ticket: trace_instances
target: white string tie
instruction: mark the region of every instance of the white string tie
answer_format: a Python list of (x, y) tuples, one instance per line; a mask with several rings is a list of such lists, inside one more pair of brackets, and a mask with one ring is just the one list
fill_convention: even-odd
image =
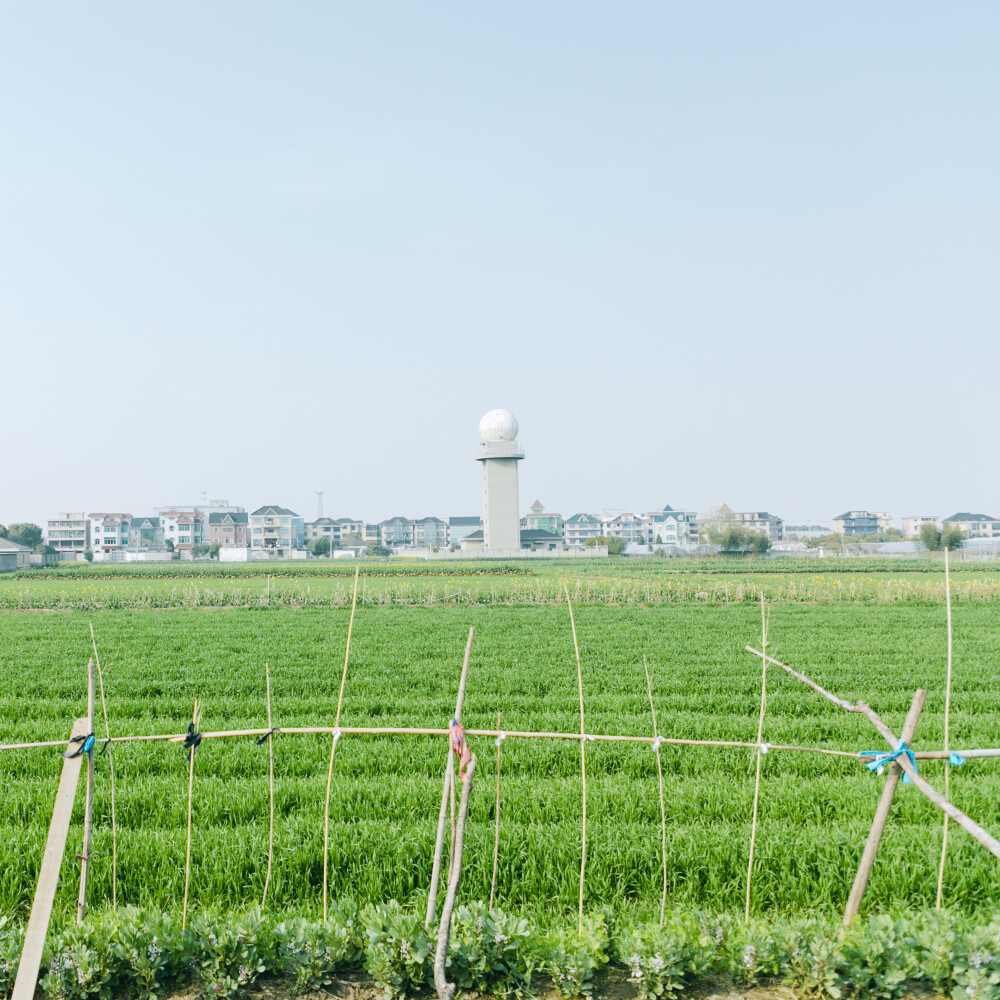
[(588, 741), (596, 741), (596, 736), (588, 734), (584, 736), (584, 739)]
[(497, 738), (495, 741), (495, 746), (500, 747), (502, 741), (506, 739), (507, 735), (504, 731), (500, 730)]
[(767, 754), (771, 748), (769, 744), (765, 743), (761, 743), (759, 746), (760, 753), (763, 755)]
[(342, 730), (338, 727), (333, 730), (333, 744), (335, 747), (342, 734)]
[(655, 751), (659, 751), (660, 746), (665, 742), (665, 738), (660, 736), (656, 736), (652, 741), (651, 748)]

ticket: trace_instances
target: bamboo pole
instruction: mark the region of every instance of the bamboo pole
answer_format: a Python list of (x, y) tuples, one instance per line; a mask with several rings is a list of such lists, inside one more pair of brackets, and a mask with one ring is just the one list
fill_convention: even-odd
[[(87, 908), (87, 895), (93, 827), (94, 771), (93, 750), (85, 753), (87, 772), (85, 809), (81, 861), (80, 882), (77, 907), (77, 924), (82, 924)], [(93, 734), (95, 719), (95, 702), (96, 674), (94, 658), (89, 658), (87, 668), (88, 672), (87, 685), (87, 706), (88, 734)]]
[(585, 746), (586, 742), (585, 721), (581, 663), (575, 621), (567, 583), (564, 578), (563, 585), (570, 617), (578, 677), (581, 734), (580, 732), (582, 825), (581, 830), (581, 860), (579, 886), (578, 931), (581, 940), (583, 936), (583, 909), (585, 874), (587, 851), (587, 791)]
[[(946, 800), (944, 796), (930, 785), (911, 763), (906, 756), (898, 759), (903, 769), (910, 777), (913, 784), (932, 802), (940, 808), (996, 857), (1000, 858), (1000, 842), (958, 808)], [(768, 661), (806, 683), (836, 704), (848, 711), (864, 714), (892, 748), (896, 748), (898, 741), (892, 732), (877, 713), (867, 703), (859, 701), (856, 706), (837, 698), (809, 680), (803, 675), (768, 655)], [(748, 646), (747, 650), (759, 656), (766, 655)], [(931, 759), (940, 759), (942, 754), (934, 753)]]
[(663, 878), (661, 902), (660, 927), (662, 928), (665, 918), (665, 907), (668, 881), (667, 874), (667, 851), (665, 805), (662, 765), (660, 753), (660, 740), (658, 732), (654, 701), (652, 691), (650, 674), (645, 655), (643, 662), (652, 717), (654, 737), (653, 748), (656, 754), (661, 822), (661, 847)]
[(357, 601), (357, 591), (360, 565), (357, 565), (352, 593), (352, 603), (345, 649), (345, 655), (332, 740), (330, 750), (324, 811), (323, 887), (323, 920), (327, 921), (328, 905), (328, 871), (329, 815), (333, 766), (336, 747), (341, 734), (339, 726), (349, 660), (352, 633)]
[(265, 671), (268, 732), (267, 736), (269, 763), (269, 839), (267, 868), (261, 904), (262, 910), (266, 903), (273, 862), (274, 830), (274, 774), (273, 731), (269, 664), (265, 662)]
[(445, 977), (445, 968), (452, 914), (454, 910), (459, 882), (461, 877), (468, 804), (476, 765), (476, 754), (471, 754), (466, 770), (466, 779), (463, 784), (458, 819), (455, 849), (455, 861), (451, 866), (445, 901), (443, 905), (436, 945), (434, 965), (434, 980), (439, 1000), (450, 1000), (457, 988), (452, 984), (447, 984)]
[[(947, 660), (943, 750), (948, 754), (950, 747), (950, 710), (952, 679), (953, 646), (952, 614), (949, 569), (949, 551), (947, 546), (944, 551), (946, 609), (947, 635)], [(942, 906), (944, 877), (948, 845), (949, 817), (946, 812), (943, 819), (942, 849), (939, 866), (936, 901), (936, 909), (940, 910)], [(950, 801), (950, 763), (946, 757), (944, 773), (944, 797)]]
[[(186, 920), (190, 875), (191, 838), (192, 822), (193, 773), (196, 746), (191, 746), (189, 753), (189, 783), (187, 807), (187, 827), (185, 873), (184, 892), (182, 910), (182, 932), (186, 927)], [(199, 702), (195, 699), (192, 716), (193, 731), (197, 732), (201, 716), (201, 708)]]
[[(902, 767), (894, 762), (888, 770), (882, 792), (845, 909), (843, 923), (846, 927), (859, 914), (862, 901), (874, 864), (891, 808), (899, 780), (903, 773)], [(911, 742), (924, 705), (927, 693), (925, 689), (918, 689), (915, 693), (903, 727), (901, 738), (907, 745)]]
[[(434, 730), (433, 735), (448, 735), (448, 754), (442, 792), (442, 797), (439, 815), (425, 923), (425, 927), (429, 927), (435, 914), (443, 852), (444, 836), (450, 790), (454, 772), (454, 755), (451, 745), (450, 730)], [(460, 722), (464, 700), (467, 676), (475, 630), (470, 627), (464, 656), (456, 702), (455, 719)]]
[[(495, 806), (495, 831), (491, 887), (489, 903), (489, 910), (493, 909), (497, 876), (500, 828), (500, 802), (501, 780), (501, 746), (503, 739), (502, 735), (496, 738), (497, 758), (496, 789)], [(501, 712), (498, 711), (497, 726), (499, 731), (501, 726)]]
[[(747, 873), (745, 909), (745, 924), (749, 926), (751, 897), (752, 876), (758, 820), (758, 813), (763, 749), (762, 745), (764, 720), (766, 709), (766, 682), (767, 662), (766, 657), (762, 656), (762, 673), (759, 718), (757, 734), (756, 769), (752, 816), (752, 822)], [(767, 622), (764, 595), (761, 591), (762, 649), (766, 654), (767, 647)]]
[(117, 847), (116, 814), (115, 777), (112, 752), (110, 746), (110, 731), (103, 684), (103, 675), (96, 645), (95, 635), (92, 623), (89, 623), (90, 632), (97, 671), (103, 718), (106, 732), (107, 752), (109, 768), (112, 835), (112, 902), (113, 908), (117, 908)]

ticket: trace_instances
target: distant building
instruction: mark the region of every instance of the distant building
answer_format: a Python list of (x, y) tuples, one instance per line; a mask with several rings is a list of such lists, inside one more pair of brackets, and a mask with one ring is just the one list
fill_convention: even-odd
[(829, 526), (802, 524), (804, 525), (784, 525), (784, 533), (786, 539), (797, 539), (818, 538), (828, 536), (834, 532)]
[(681, 545), (689, 541), (691, 525), (697, 520), (694, 512), (675, 510), (668, 505), (660, 511), (650, 512), (642, 519), (645, 531), (647, 544)]
[(410, 519), (400, 516), (395, 516), (379, 523), (380, 544), (387, 548), (408, 547), (413, 545), (413, 523)]
[[(563, 549), (563, 538), (550, 532), (538, 529), (523, 529), (519, 531), (520, 549), (527, 551), (557, 551)], [(462, 552), (484, 552), (484, 530), (477, 530), (464, 538), (461, 543)]]
[(245, 512), (227, 512), (210, 512), (208, 520), (208, 531), (205, 541), (210, 544), (217, 544), (222, 548), (249, 548), (249, 515)]
[(939, 527), (939, 518), (935, 516), (910, 516), (902, 518), (902, 533), (904, 539), (919, 539), (922, 526), (929, 523), (935, 527)]
[(47, 521), (46, 539), (48, 544), (54, 548), (60, 553), (68, 552), (81, 554), (87, 550), (91, 549), (91, 522), (83, 512), (78, 513), (59, 513), (55, 519)]
[(412, 521), (413, 546), (424, 548), (446, 548), (448, 544), (448, 525), (444, 520), (433, 516), (429, 516)]
[(627, 544), (646, 544), (646, 531), (642, 520), (633, 513), (623, 513), (614, 517), (608, 518), (602, 518), (601, 527), (601, 534), (606, 537), (615, 537), (624, 539)]
[(199, 511), (192, 509), (161, 509), (159, 520), (163, 535), (164, 543), (172, 542), (174, 550), (179, 552), (190, 551), (195, 545), (203, 544), (204, 530), (204, 515)]
[(346, 517), (336, 518), (334, 525), (334, 536), (339, 543), (344, 544), (348, 544), (353, 540), (351, 536), (356, 536), (357, 541), (361, 541), (363, 537), (365, 525), (363, 521), (356, 519)]
[(536, 499), (529, 512), (523, 520), (523, 529), (530, 530), (543, 530), (562, 537), (564, 521), (559, 513), (546, 513), (543, 505)]
[(586, 513), (577, 513), (566, 519), (563, 526), (563, 536), (567, 546), (573, 548), (583, 548), (589, 539), (600, 537), (603, 531), (601, 518), (595, 515)]
[(128, 550), (145, 550), (158, 551), (164, 548), (164, 538), (159, 516), (145, 517), (133, 517), (130, 523), (128, 545)]
[(301, 548), (304, 543), (304, 519), (292, 510), (275, 505), (267, 505), (259, 508), (249, 515), (250, 548), (287, 552), (294, 548)]
[(127, 547), (132, 514), (126, 513), (90, 513), (92, 544), (92, 551), (96, 553), (110, 553)]
[(736, 512), (731, 509), (727, 504), (723, 504), (714, 514), (704, 518), (698, 517), (692, 531), (702, 543), (709, 541), (709, 532), (713, 530), (724, 531), (727, 526), (734, 525), (745, 528), (752, 532), (764, 534), (772, 543), (782, 541), (784, 537), (784, 524), (782, 519), (765, 511)]
[(313, 521), (304, 521), (304, 540), (306, 545), (323, 538), (328, 539), (333, 547), (339, 540), (337, 526), (333, 519), (326, 517), (320, 517)]
[(462, 540), (482, 527), (482, 520), (480, 516), (455, 516), (448, 519), (448, 546), (460, 544)]
[(965, 512), (959, 512), (943, 520), (942, 526), (956, 526), (970, 538), (993, 538), (1000, 537), (1000, 519), (989, 515)]
[(0, 538), (0, 572), (5, 572), (28, 568), (30, 564), (31, 549), (18, 543), (13, 542), (8, 539)]
[(834, 531), (839, 534), (847, 535), (864, 534), (874, 534), (886, 531), (894, 526), (892, 515), (887, 512), (870, 512), (866, 510), (851, 510), (834, 518)]

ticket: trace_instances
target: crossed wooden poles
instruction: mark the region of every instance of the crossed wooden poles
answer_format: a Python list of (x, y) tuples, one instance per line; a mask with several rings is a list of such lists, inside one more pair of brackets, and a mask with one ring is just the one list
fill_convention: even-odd
[[(905, 773), (919, 791), (1000, 860), (1000, 842), (953, 804), (921, 775), (905, 753), (900, 753), (889, 766), (887, 778), (883, 790), (848, 900), (843, 920), (846, 926), (860, 911), (861, 903), (886, 824), (900, 776)], [(845, 711), (865, 715), (894, 752), (900, 747), (900, 742), (879, 715), (865, 702), (852, 703), (837, 697), (802, 673), (751, 646), (745, 646), (747, 651), (780, 668), (790, 675)], [(918, 689), (915, 693), (902, 730), (901, 743), (906, 746), (911, 741), (927, 695), (926, 689)], [(932, 756), (947, 758), (947, 752)]]

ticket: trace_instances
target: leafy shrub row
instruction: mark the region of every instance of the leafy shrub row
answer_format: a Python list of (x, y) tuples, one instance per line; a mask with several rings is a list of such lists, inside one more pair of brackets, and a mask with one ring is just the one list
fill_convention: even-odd
[[(839, 925), (826, 917), (754, 923), (748, 928), (729, 917), (674, 916), (661, 926), (588, 917), (581, 936), (576, 927), (553, 930), (529, 927), (527, 920), (476, 903), (457, 909), (450, 938), (447, 976), (463, 990), (498, 995), (530, 993), (547, 979), (566, 999), (590, 995), (597, 973), (609, 960), (624, 968), (638, 999), (668, 998), (708, 975), (727, 976), (741, 985), (781, 981), (802, 997), (898, 998), (915, 990), (931, 990), (961, 1000), (1000, 999), (1000, 919), (984, 927), (947, 913), (872, 916), (841, 935)], [(327, 922), (264, 915), (257, 909), (237, 918), (196, 914), (183, 932), (178, 917), (125, 908), (59, 934), (48, 944), (40, 983), (47, 1000), (107, 1000), (114, 995), (150, 1000), (187, 984), (211, 996), (238, 998), (264, 973), (285, 977), (297, 993), (328, 987), (338, 972), (364, 967), (389, 1000), (432, 989), (435, 932), (426, 930), (418, 913), (392, 902), (359, 910), (348, 904), (335, 905)], [(0, 917), (0, 997), (10, 997), (23, 931)]]

